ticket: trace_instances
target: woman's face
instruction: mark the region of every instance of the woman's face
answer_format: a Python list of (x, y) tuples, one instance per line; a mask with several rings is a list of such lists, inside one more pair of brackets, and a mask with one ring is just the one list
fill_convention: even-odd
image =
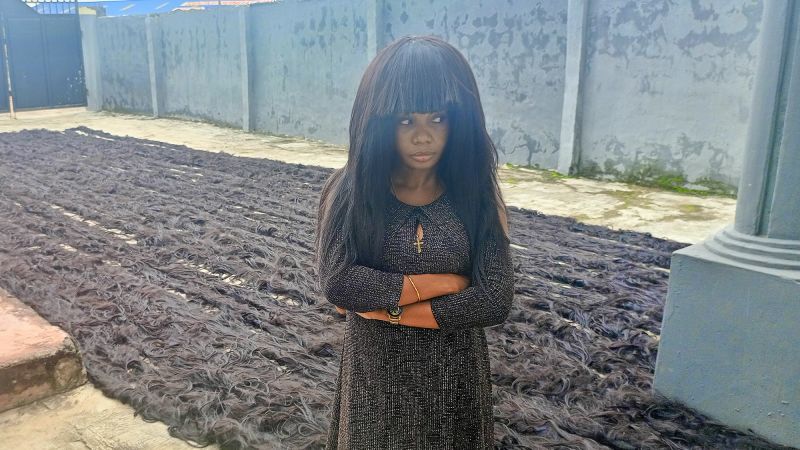
[(418, 170), (432, 169), (437, 164), (441, 157), (447, 142), (448, 130), (447, 116), (442, 112), (435, 113), (412, 113), (399, 116), (396, 128), (396, 147), (401, 161), (407, 168)]

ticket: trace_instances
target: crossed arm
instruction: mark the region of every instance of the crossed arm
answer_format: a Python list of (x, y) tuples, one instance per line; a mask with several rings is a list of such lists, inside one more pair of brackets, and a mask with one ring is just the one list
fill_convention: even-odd
[(324, 261), (320, 269), (320, 284), (327, 299), (336, 306), (338, 311), (350, 310), (365, 318), (388, 321), (387, 308), (396, 305), (404, 306), (400, 325), (422, 328), (434, 328), (452, 330), (478, 326), (483, 327), (499, 324), (505, 320), (510, 310), (513, 298), (514, 273), (508, 242), (500, 243), (489, 241), (483, 246), (486, 256), (483, 273), (470, 279), (459, 274), (423, 274), (411, 275), (420, 295), (419, 302), (414, 287), (404, 274), (384, 271), (360, 265), (350, 265), (337, 275), (326, 274)]
[[(430, 299), (443, 295), (459, 293), (469, 285), (469, 279), (463, 275), (453, 274), (419, 274), (405, 276), (398, 304), (403, 307), (400, 325), (424, 328), (440, 328), (432, 311)], [(366, 319), (389, 321), (386, 307), (372, 311), (355, 312)], [(337, 310), (342, 314), (346, 314), (346, 309), (336, 305)], [(413, 276), (413, 285), (408, 278)], [(416, 297), (419, 290), (419, 299)]]

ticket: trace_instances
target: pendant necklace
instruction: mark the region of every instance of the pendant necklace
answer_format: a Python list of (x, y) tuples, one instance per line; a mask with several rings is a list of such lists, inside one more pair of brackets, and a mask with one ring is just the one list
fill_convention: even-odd
[[(415, 218), (416, 239), (410, 245), (415, 246), (418, 254), (421, 254), (422, 250), (422, 247), (424, 243), (423, 238), (424, 235), (423, 228), (418, 215), (416, 215)], [(392, 184), (390, 180), (390, 188), (393, 195), (398, 199), (393, 187), (393, 182)]]
[(425, 243), (422, 241), (423, 235), (423, 229), (421, 224), (419, 220), (419, 215), (416, 218), (416, 240), (411, 244), (416, 246), (418, 255), (422, 250), (422, 245)]

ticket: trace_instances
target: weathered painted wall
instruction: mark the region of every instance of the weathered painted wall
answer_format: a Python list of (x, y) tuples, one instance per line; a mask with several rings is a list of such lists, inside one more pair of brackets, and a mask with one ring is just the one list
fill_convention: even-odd
[(385, 34), (383, 38), (385, 43), (406, 34), (433, 34), (441, 37), (457, 47), (469, 61), (477, 80), (487, 119), (487, 126), (498, 149), (502, 162), (554, 168), (558, 160), (561, 108), (563, 100), (567, 2), (543, 0), (508, 0), (501, 3), (489, 0), (468, 2), (452, 0), (406, 0), (401, 2), (386, 1), (384, 8)]
[[(436, 34), (448, 40), (464, 53), (476, 74), (487, 116), (487, 125), (504, 162), (551, 168), (575, 166), (583, 173), (635, 178), (668, 174), (696, 181), (706, 178), (734, 186), (738, 182), (749, 115), (762, 5), (761, 0), (563, 0), (519, 0), (458, 2), (454, 0), (289, 0), (280, 3), (198, 12), (177, 12), (148, 17), (101, 18), (83, 31), (95, 34), (84, 43), (96, 42), (96, 50), (85, 46), (84, 58), (96, 58), (94, 73), (86, 73), (90, 104), (112, 109), (202, 119), (258, 131), (302, 136), (346, 144), (350, 110), (360, 76), (376, 49), (405, 34)], [(586, 14), (585, 26), (566, 27), (569, 7)], [(577, 89), (569, 90), (568, 110), (563, 111), (566, 79)], [(570, 145), (560, 146), (562, 128), (570, 130)], [(568, 41), (579, 51), (566, 65)]]
[(160, 34), (160, 72), (164, 115), (186, 118), (197, 118), (216, 123), (240, 126), (242, 114), (242, 97), (240, 67), (241, 57), (239, 35), (239, 17), (235, 8), (223, 8), (208, 12), (192, 11), (179, 14), (167, 14), (159, 16), (156, 28)]
[(741, 170), (758, 48), (758, 38), (763, 4), (757, 0), (731, 0), (719, 1), (625, 0), (625, 1), (590, 1), (584, 93), (582, 99), (581, 170), (587, 172), (628, 173), (653, 169), (653, 176), (667, 172), (683, 174), (690, 180), (709, 178), (736, 186)]
[(329, 0), (323, 2), (319, 1), (266, 4), (251, 7), (253, 71), (252, 111), (255, 129), (261, 131), (310, 137), (343, 144), (347, 142), (347, 132), (352, 104), (360, 78), (369, 61), (367, 54), (367, 2), (359, 0)]
[[(95, 39), (99, 69), (100, 91), (103, 99), (99, 102), (103, 109), (141, 113), (149, 113), (152, 108), (151, 103), (149, 70), (144, 17), (121, 17), (117, 18), (98, 18)], [(85, 57), (91, 54), (84, 49)]]

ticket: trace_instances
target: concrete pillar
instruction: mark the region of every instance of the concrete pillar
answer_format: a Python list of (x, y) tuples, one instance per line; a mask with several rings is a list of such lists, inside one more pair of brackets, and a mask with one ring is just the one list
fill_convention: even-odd
[(162, 70), (161, 52), (162, 46), (161, 41), (160, 22), (157, 15), (149, 15), (145, 19), (148, 61), (150, 82), (152, 113), (155, 118), (164, 115), (163, 104), (163, 89), (161, 76)]
[(384, 0), (367, 0), (367, 57), (368, 61), (372, 60), (380, 49), (384, 46), (383, 38), (385, 25), (384, 18)]
[(97, 24), (98, 18), (94, 15), (82, 15), (79, 16), (81, 32), (82, 48), (84, 71), (85, 82), (87, 97), (87, 109), (91, 111), (98, 111), (102, 110), (103, 100), (102, 96), (101, 69), (97, 36)]
[(580, 133), (582, 86), (584, 79), (585, 49), (589, 0), (569, 0), (567, 16), (567, 44), (565, 64), (565, 80), (558, 162), (557, 171), (563, 174), (569, 174), (577, 168), (580, 158)]
[(253, 131), (253, 122), (250, 98), (252, 93), (252, 83), (253, 79), (252, 68), (252, 59), (250, 32), (251, 28), (250, 17), (250, 6), (243, 6), (238, 9), (239, 17), (241, 68), (242, 104), (242, 129), (247, 132)]
[(782, 445), (800, 447), (800, 2), (792, 0), (771, 0), (764, 3), (760, 49), (744, 168), (740, 186), (735, 223), (701, 243), (676, 252), (672, 259), (670, 285), (664, 312), (661, 337), (655, 373), (654, 390), (735, 428), (752, 431)]
[(796, 14), (796, 5), (780, 1), (775, 3), (766, 2), (761, 34), (762, 42), (760, 60), (754, 90), (756, 100), (753, 104), (752, 116), (758, 119), (751, 121), (748, 137), (747, 148), (752, 151), (747, 152), (739, 193), (735, 225), (737, 231), (752, 235), (761, 235), (777, 239), (800, 239), (800, 184), (794, 179), (800, 172), (800, 74), (800, 58), (798, 54), (797, 32), (800, 22), (792, 13)]

